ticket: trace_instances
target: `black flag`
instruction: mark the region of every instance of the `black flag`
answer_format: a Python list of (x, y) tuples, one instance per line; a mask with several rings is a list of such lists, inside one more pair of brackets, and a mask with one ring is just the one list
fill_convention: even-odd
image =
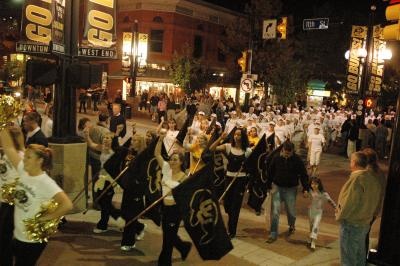
[(172, 190), (173, 196), (182, 214), (185, 228), (195, 245), (200, 255), (203, 260), (218, 260), (228, 253), (233, 247), (224, 225), (221, 214), (218, 201), (213, 194), (213, 182), (211, 172), (211, 167), (207, 166), (201, 169), (174, 189)]
[(267, 179), (265, 173), (265, 162), (267, 155), (267, 144), (266, 139), (264, 134), (260, 139), (250, 156), (245, 161), (246, 172), (250, 174), (249, 187), (249, 192), (248, 205), (252, 208), (259, 212), (262, 204), (266, 197), (267, 191)]
[(176, 136), (176, 140), (183, 144), (183, 142), (187, 133), (188, 129), (192, 124), (194, 117), (193, 115), (190, 115), (187, 113), (186, 119), (184, 123), (179, 131), (178, 135)]

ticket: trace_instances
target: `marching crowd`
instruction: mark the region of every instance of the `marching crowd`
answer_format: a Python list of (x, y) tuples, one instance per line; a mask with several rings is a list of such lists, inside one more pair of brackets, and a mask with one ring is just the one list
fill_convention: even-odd
[[(288, 217), (289, 234), (295, 233), (296, 211), (295, 206), (299, 183), (304, 197), (310, 197), (310, 248), (314, 250), (325, 203), (329, 202), (335, 210), (336, 217), (340, 224), (341, 258), (343, 265), (365, 265), (368, 234), (371, 225), (379, 213), (384, 189), (384, 177), (377, 163), (379, 158), (385, 158), (388, 144), (393, 113), (375, 116), (371, 111), (366, 117), (366, 123), (359, 127), (354, 115), (350, 112), (332, 107), (306, 108), (299, 106), (266, 105), (266, 99), (252, 98), (246, 113), (235, 105), (233, 99), (213, 100), (209, 95), (188, 95), (182, 102), (181, 113), (169, 112), (168, 97), (164, 95), (156, 99), (150, 99), (152, 116), (160, 121), (156, 131), (148, 130), (144, 136), (136, 132), (135, 124), (128, 134), (126, 121), (121, 113), (121, 104), (113, 104), (110, 117), (108, 112), (100, 112), (96, 125), (87, 118), (79, 119), (78, 133), (88, 144), (88, 162), (91, 167), (91, 184), (93, 207), (100, 211), (100, 219), (92, 232), (99, 234), (107, 232), (109, 219), (115, 219), (123, 230), (121, 244), (121, 251), (130, 251), (136, 247), (136, 241), (143, 239), (146, 225), (137, 219), (137, 215), (148, 206), (143, 192), (150, 187), (163, 192), (161, 218), (153, 220), (161, 226), (163, 233), (163, 244), (158, 261), (158, 265), (171, 265), (172, 249), (176, 247), (185, 261), (193, 244), (181, 240), (178, 234), (179, 225), (183, 215), (169, 192), (211, 162), (214, 168), (214, 181), (215, 197), (223, 200), (223, 206), (228, 216), (227, 233), (231, 239), (235, 237), (244, 194), (250, 186), (259, 186), (271, 196), (270, 234), (266, 243), (274, 243), (278, 236), (280, 208), (283, 201)], [(40, 115), (33, 111), (24, 114), (22, 130), (15, 126), (1, 130), (0, 135), (2, 150), (0, 185), (18, 180), (18, 191), (23, 191), (24, 196), (18, 196), (13, 203), (16, 208), (2, 201), (0, 221), (0, 265), (16, 265), (34, 265), (47, 244), (30, 240), (24, 232), (23, 219), (38, 212), (42, 201), (52, 199), (58, 203), (57, 210), (41, 219), (49, 219), (66, 214), (72, 208), (72, 203), (65, 194), (46, 173), (51, 165), (51, 150), (47, 148), (47, 140), (40, 127), (42, 122)], [(337, 203), (331, 198), (318, 177), (318, 168), (322, 154), (331, 145), (337, 145), (339, 139), (345, 140), (345, 152), (350, 158), (351, 175), (341, 191)], [(248, 159), (256, 155), (257, 159), (264, 155), (259, 180), (264, 180), (257, 183), (250, 173)], [(147, 172), (154, 170), (161, 180), (149, 185), (148, 174), (141, 176), (144, 159), (148, 161)], [(121, 209), (116, 209), (112, 203), (116, 184), (123, 189)], [(267, 196), (266, 192), (254, 209), (259, 215), (261, 205)], [(307, 148), (306, 164), (302, 159), (300, 152)], [(11, 232), (14, 227), (14, 236), (3, 232)], [(258, 153), (262, 144), (262, 151)]]

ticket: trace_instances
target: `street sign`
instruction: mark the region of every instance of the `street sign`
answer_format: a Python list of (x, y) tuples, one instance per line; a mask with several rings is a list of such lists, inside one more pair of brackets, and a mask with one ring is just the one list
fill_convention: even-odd
[(241, 80), (240, 87), (243, 92), (247, 93), (251, 92), (253, 88), (253, 84), (254, 82), (252, 78), (242, 78)]
[(329, 19), (330, 18), (317, 18), (313, 19), (304, 19), (303, 22), (303, 30), (313, 30), (328, 29)]
[(275, 19), (270, 19), (268, 20), (264, 20), (263, 23), (263, 29), (262, 38), (265, 39), (274, 39), (276, 38), (276, 34), (277, 20)]

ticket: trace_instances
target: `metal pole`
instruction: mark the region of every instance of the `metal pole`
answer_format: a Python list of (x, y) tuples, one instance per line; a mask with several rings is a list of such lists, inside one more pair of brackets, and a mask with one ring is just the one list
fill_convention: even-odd
[[(366, 44), (367, 55), (363, 66), (362, 75), (362, 81), (360, 91), (360, 99), (364, 101), (364, 99), (369, 89), (368, 89), (370, 77), (371, 69), (371, 60), (373, 57), (373, 51), (374, 53), (373, 44), (373, 35), (374, 19), (375, 15), (376, 7), (373, 3), (370, 8), (370, 13), (369, 18), (367, 35)], [(357, 116), (357, 123), (360, 128), (364, 123), (365, 109), (366, 111), (365, 104), (363, 104), (362, 114)]]
[(130, 71), (131, 87), (129, 95), (131, 97), (135, 97), (136, 95), (136, 81), (137, 77), (138, 59), (138, 20), (135, 20), (134, 23), (132, 30), (132, 34), (131, 53), (131, 60)]

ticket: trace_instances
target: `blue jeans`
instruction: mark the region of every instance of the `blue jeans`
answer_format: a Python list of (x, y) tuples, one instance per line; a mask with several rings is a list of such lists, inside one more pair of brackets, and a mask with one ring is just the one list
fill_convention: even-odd
[(366, 266), (366, 252), (365, 239), (370, 227), (369, 225), (357, 225), (351, 224), (345, 221), (340, 221), (340, 241), (341, 263), (342, 266)]
[(281, 202), (284, 202), (287, 214), (288, 225), (291, 227), (295, 227), (296, 215), (296, 205), (297, 187), (289, 187), (291, 188), (283, 187), (277, 187), (277, 191), (272, 194), (271, 222), (270, 237), (277, 238), (278, 234), (279, 219), (280, 215)]

